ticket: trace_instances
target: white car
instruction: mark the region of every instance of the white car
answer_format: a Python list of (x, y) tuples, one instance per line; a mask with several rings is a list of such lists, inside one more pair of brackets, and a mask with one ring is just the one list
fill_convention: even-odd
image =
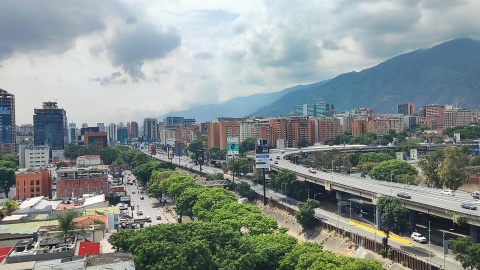
[(442, 190), (441, 193), (443, 195), (455, 196), (455, 191), (453, 190)]
[(416, 241), (420, 243), (427, 243), (427, 239), (422, 234), (417, 232), (413, 232), (411, 236), (411, 238), (415, 241)]
[(309, 167), (308, 172), (315, 174), (317, 172), (316, 169), (312, 168), (310, 168)]

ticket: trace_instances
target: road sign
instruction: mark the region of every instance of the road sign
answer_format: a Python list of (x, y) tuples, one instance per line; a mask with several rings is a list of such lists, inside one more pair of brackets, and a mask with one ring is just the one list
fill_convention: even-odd
[(269, 162), (270, 155), (268, 154), (256, 154), (255, 157), (255, 167), (258, 169), (269, 169), (270, 167), (270, 160)]
[(196, 152), (196, 159), (197, 163), (203, 165), (204, 163), (204, 149), (197, 149)]

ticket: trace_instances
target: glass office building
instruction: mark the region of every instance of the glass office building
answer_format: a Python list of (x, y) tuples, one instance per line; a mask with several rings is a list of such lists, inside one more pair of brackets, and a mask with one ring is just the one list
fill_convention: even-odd
[(51, 150), (64, 150), (68, 142), (68, 133), (66, 111), (58, 107), (56, 102), (43, 102), (43, 109), (34, 109), (34, 114), (33, 118), (34, 124), (34, 145), (48, 145)]

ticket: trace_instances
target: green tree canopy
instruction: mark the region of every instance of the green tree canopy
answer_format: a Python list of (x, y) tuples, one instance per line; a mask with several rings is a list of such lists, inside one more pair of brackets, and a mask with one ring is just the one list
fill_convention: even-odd
[(443, 184), (440, 178), (439, 173), (439, 169), (443, 160), (443, 151), (436, 151), (431, 154), (422, 156), (420, 159), (419, 164), (426, 182), (429, 186), (438, 188), (442, 188)]
[(79, 156), (88, 155), (92, 155), (94, 154), (92, 150), (87, 147), (74, 144), (69, 144), (64, 150), (64, 156), (69, 159), (72, 160), (77, 160), (75, 159)]
[(380, 163), (384, 161), (395, 159), (396, 158), (392, 155), (387, 153), (382, 153), (370, 152), (368, 153), (361, 153), (359, 157), (358, 164), (360, 165), (366, 162)]
[(58, 230), (61, 231), (64, 238), (65, 243), (67, 241), (66, 240), (69, 236), (73, 236), (75, 233), (75, 225), (73, 221), (77, 216), (77, 212), (73, 210), (69, 210), (59, 216), (58, 221), (59, 222), (58, 226)]
[(203, 149), (203, 145), (204, 141), (203, 139), (198, 139), (191, 141), (188, 145), (188, 151), (192, 153), (196, 153), (196, 150), (201, 149)]
[(256, 138), (252, 137), (248, 138), (246, 138), (246, 139), (242, 141), (239, 147), (239, 149), (240, 153), (244, 153), (246, 152), (255, 150), (256, 140)]
[(233, 160), (229, 161), (228, 165), (227, 166), (228, 169), (237, 175), (244, 174), (246, 174), (252, 171), (253, 167), (253, 166), (250, 160), (247, 159), (249, 158), (240, 158)]
[(399, 182), (403, 181), (403, 177), (397, 179), (397, 175), (402, 175), (412, 174), (417, 175), (418, 171), (411, 165), (408, 162), (400, 160), (393, 159), (384, 161), (379, 164), (373, 168), (370, 172), (370, 174), (374, 179), (388, 181), (392, 180), (395, 182)]
[(188, 187), (190, 188), (186, 188), (178, 198), (176, 202), (175, 209), (176, 213), (182, 216), (187, 216), (191, 218), (193, 218), (194, 217), (193, 208), (196, 203), (197, 203), (198, 197), (201, 194), (207, 191), (208, 190), (204, 187)]
[(6, 200), (2, 208), (3, 215), (5, 216), (9, 216), (11, 213), (19, 208), (18, 205), (17, 201), (13, 200)]
[(461, 152), (460, 148), (456, 147), (448, 147), (444, 149), (444, 158), (439, 172), (439, 176), (441, 181), (445, 187), (451, 189), (456, 190), (467, 181), (468, 178), (464, 171), (462, 170), (468, 162), (468, 157)]
[(8, 198), (8, 194), (10, 190), (10, 188), (14, 186), (15, 184), (15, 173), (13, 169), (2, 167), (0, 167), (0, 186), (5, 194), (5, 197)]
[(394, 197), (390, 197), (384, 196), (379, 199), (376, 206), (381, 214), (381, 229), (387, 236), (387, 246), (390, 232), (399, 233), (406, 231), (408, 228), (408, 211), (403, 205), (399, 198)]
[(298, 223), (305, 229), (310, 229), (315, 227), (316, 221), (314, 209), (318, 207), (319, 206), (319, 202), (315, 200), (311, 199), (307, 199), (306, 203), (300, 202), (299, 201), (298, 205), (299, 210), (296, 212), (295, 216)]
[(243, 182), (239, 182), (236, 187), (236, 192), (241, 196), (246, 198), (250, 201), (252, 201), (254, 200), (256, 196), (256, 192), (255, 191), (251, 189), (250, 185), (248, 183), (241, 181)]
[(0, 167), (10, 168), (11, 169), (16, 170), (17, 166), (18, 166), (17, 163), (10, 160), (0, 160)]
[(105, 148), (104, 148), (97, 151), (97, 153), (105, 164), (109, 165), (113, 163), (114, 161), (120, 157), (120, 151), (119, 149), (115, 147), (110, 146)]
[(212, 147), (206, 152), (208, 160), (209, 159), (218, 160), (225, 160), (226, 158), (227, 153), (227, 149), (221, 149), (217, 147)]
[(455, 256), (455, 260), (460, 262), (463, 268), (472, 270), (475, 269), (480, 269), (480, 243), (475, 243), (468, 237), (459, 237), (448, 241), (452, 244), (452, 252)]

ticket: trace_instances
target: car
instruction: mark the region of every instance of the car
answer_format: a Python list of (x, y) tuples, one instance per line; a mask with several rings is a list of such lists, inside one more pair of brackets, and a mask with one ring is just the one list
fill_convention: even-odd
[(475, 192), (471, 192), (473, 193), (471, 194), (474, 199), (480, 199), (480, 191), (473, 191)]
[(453, 190), (442, 190), (441, 193), (443, 195), (455, 196), (455, 191)]
[(278, 164), (278, 161), (276, 160), (275, 159), (274, 164)]
[(143, 211), (141, 210), (137, 210), (137, 215), (143, 215)]
[(398, 195), (396, 196), (407, 199), (411, 199), (411, 197), (408, 193), (404, 192), (400, 192), (396, 194)]
[(157, 215), (156, 218), (157, 220), (161, 220), (162, 219), (161, 215)]
[(312, 168), (310, 168), (309, 167), (308, 172), (316, 174), (315, 173), (317, 172), (316, 169)]
[(417, 232), (413, 232), (411, 235), (411, 238), (415, 241), (419, 242), (420, 243), (427, 243), (427, 239), (422, 234)]
[(140, 199), (143, 200), (144, 200), (144, 196), (141, 196)]
[(477, 207), (472, 203), (466, 202), (462, 202), (461, 205), (462, 208), (473, 210), (477, 210)]
[(145, 221), (150, 223), (151, 221), (152, 223), (151, 217), (149, 216), (144, 217), (148, 220)]
[(132, 194), (136, 194), (136, 192), (134, 191), (132, 191)]

